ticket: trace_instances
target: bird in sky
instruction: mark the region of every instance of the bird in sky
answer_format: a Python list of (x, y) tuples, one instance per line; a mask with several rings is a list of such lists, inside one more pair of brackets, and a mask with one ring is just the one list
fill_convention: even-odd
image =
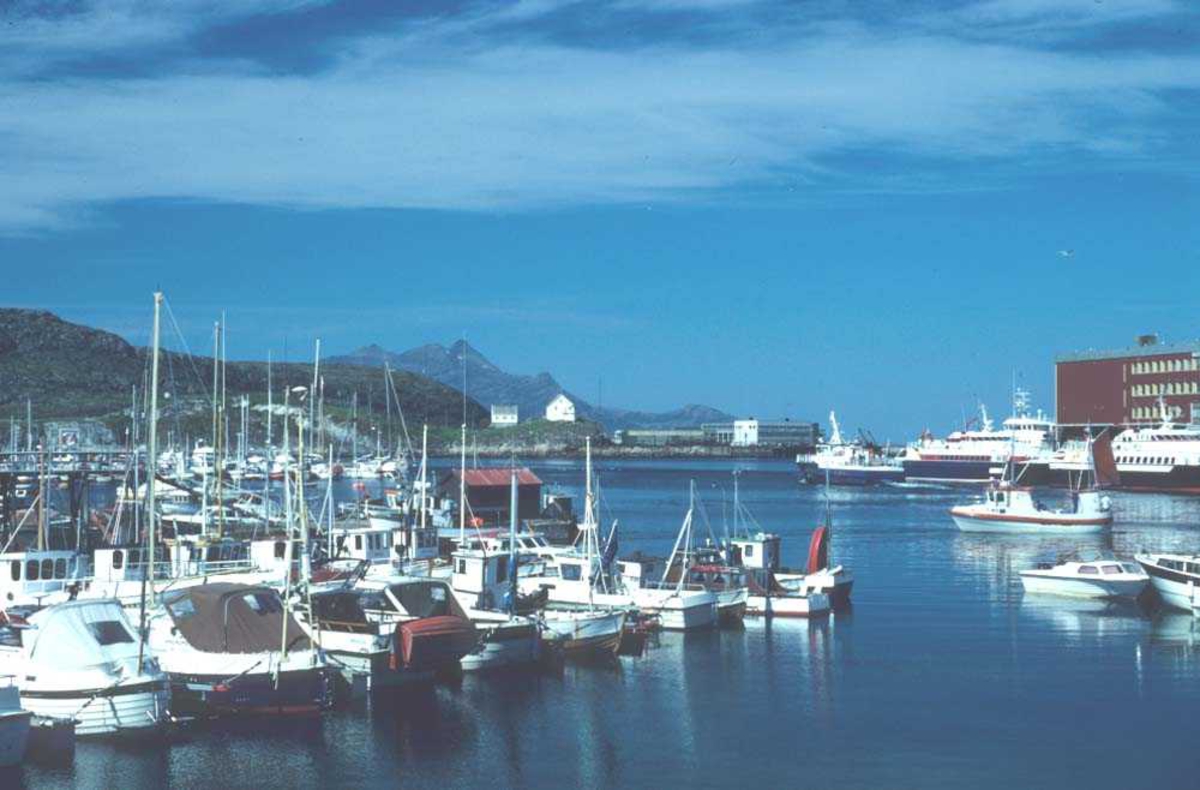
[(1065, 258), (1070, 258), (1074, 257), (1075, 253), (1074, 249), (1065, 249), (1063, 250), (1059, 250), (1058, 253), (1059, 256)]

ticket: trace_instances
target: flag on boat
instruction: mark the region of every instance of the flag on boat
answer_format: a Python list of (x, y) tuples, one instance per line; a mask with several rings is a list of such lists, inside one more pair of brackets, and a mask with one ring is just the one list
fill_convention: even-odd
[(602, 567), (606, 572), (611, 566), (613, 561), (615, 560), (619, 545), (618, 536), (618, 527), (616, 521), (614, 524), (602, 553), (601, 558), (601, 563)]

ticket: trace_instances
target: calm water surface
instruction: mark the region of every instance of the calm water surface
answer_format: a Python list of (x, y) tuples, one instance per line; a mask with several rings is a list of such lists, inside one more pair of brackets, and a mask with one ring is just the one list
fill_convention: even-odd
[[(567, 665), (561, 673), (466, 677), (458, 685), (374, 699), (309, 722), (240, 722), (192, 727), (172, 737), (169, 746), (80, 743), (73, 764), (61, 767), (31, 766), (0, 778), (2, 787), (325, 787), (400, 786), (417, 788), (514, 787), (544, 788), (685, 785), (690, 787), (953, 788), (1200, 786), (1200, 761), (1191, 724), (1200, 703), (1200, 632), (1190, 615), (1147, 612), (1138, 608), (1022, 596), (1017, 570), (1080, 544), (1070, 541), (961, 535), (946, 514), (961, 492), (884, 490), (832, 492), (834, 558), (855, 572), (854, 611), (813, 622), (749, 621), (744, 630), (667, 636), (644, 657), (601, 666)], [(694, 479), (706, 506), (697, 528), (720, 535), (731, 517), (733, 463), (673, 461), (599, 462), (605, 525), (620, 518), (621, 549), (667, 553), (687, 507), (689, 480)], [(741, 462), (741, 495), (762, 528), (783, 534), (785, 561), (801, 565), (810, 531), (824, 513), (823, 491), (798, 486), (792, 464)], [(1116, 496), (1118, 521), (1112, 535), (1085, 543), (1129, 555), (1142, 547), (1200, 550), (1200, 500), (1164, 496)], [(554, 461), (532, 465), (547, 484), (579, 494), (580, 464)]]

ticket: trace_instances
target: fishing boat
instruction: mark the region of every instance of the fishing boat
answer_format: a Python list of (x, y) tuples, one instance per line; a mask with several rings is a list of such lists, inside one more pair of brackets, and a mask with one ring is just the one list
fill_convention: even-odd
[(1020, 571), (1021, 582), (1026, 592), (1088, 598), (1118, 598), (1135, 599), (1146, 589), (1150, 580), (1148, 575), (1135, 563), (1121, 561), (1112, 556), (1099, 554), (1092, 556), (1084, 555), (1062, 558), (1055, 562), (1038, 563), (1034, 568)]
[(901, 482), (906, 478), (903, 466), (867, 436), (860, 441), (847, 442), (842, 435), (836, 415), (832, 410), (829, 415), (831, 435), (828, 441), (819, 443), (812, 453), (797, 455), (797, 461), (803, 482), (813, 484), (829, 481), (832, 486), (865, 486)]
[(256, 713), (268, 714), (315, 713), (325, 709), (331, 700), (325, 660), (302, 627), (292, 617), (274, 588), (219, 582), (161, 592), (161, 607), (149, 616), (149, 642), (171, 682), (173, 715), (207, 716)]
[(481, 635), (477, 648), (461, 659), (463, 671), (476, 671), (509, 666), (526, 666), (536, 664), (541, 656), (541, 631), (537, 619), (517, 613), (519, 594), (517, 560), (514, 537), (517, 531), (518, 510), (518, 474), (515, 468), (511, 471), (510, 520), (510, 549), (507, 555), (494, 554), (482, 549), (460, 549), (452, 554), (452, 588), (459, 604)]
[(88, 576), (90, 568), (87, 555), (73, 550), (29, 548), (31, 549), (0, 553), (0, 566), (8, 569), (0, 575), (0, 605), (7, 606), (33, 605), (38, 606), (68, 599), (70, 590), (84, 583)]
[(955, 523), (962, 532), (1017, 534), (1094, 534), (1110, 529), (1113, 519), (1110, 499), (1096, 491), (1079, 492), (1073, 496), (1071, 507), (1049, 508), (1035, 498), (1032, 489), (1001, 482), (988, 488), (981, 502), (956, 506), (950, 511)]
[(21, 708), (19, 692), (10, 677), (0, 677), (7, 684), (0, 687), (0, 769), (12, 767), (21, 764), (25, 755), (30, 733), (32, 713)]
[(1154, 589), (1165, 604), (1170, 607), (1195, 613), (1200, 606), (1200, 593), (1196, 593), (1200, 586), (1200, 555), (1152, 552), (1135, 555), (1135, 560), (1145, 571)]
[[(993, 482), (986, 491), (982, 501), (953, 507), (950, 512), (958, 528), (965, 532), (1019, 534), (1095, 534), (1109, 529), (1113, 521), (1111, 501), (1102, 491), (1103, 485), (1119, 479), (1113, 460), (1111, 443), (1106, 434), (1089, 441), (1089, 474), (1081, 474), (1077, 482), (1078, 486), (1070, 491), (1070, 507), (1051, 508), (1039, 501), (1030, 487), (1018, 485), (1015, 481), (1018, 477), (1015, 464), (1008, 464), (1009, 474), (1004, 479)], [(1090, 476), (1091, 482), (1085, 486), (1085, 479)]]
[(429, 681), (441, 674), (458, 671), (462, 658), (474, 650), (479, 642), (476, 629), (458, 605), (449, 587), (444, 581), (422, 578), (409, 578), (388, 582), (361, 580), (352, 587), (315, 593), (311, 596), (311, 614), (301, 605), (299, 621), (351, 689), (363, 684), (370, 690)]
[(832, 515), (829, 492), (830, 484), (826, 482), (824, 523), (811, 533), (806, 564), (803, 570), (785, 567), (782, 562), (782, 540), (780, 535), (764, 531), (740, 497), (739, 475), (734, 474), (733, 537), (727, 540), (724, 549), (727, 565), (746, 570), (749, 591), (748, 614), (788, 616), (810, 616), (826, 614), (833, 608), (841, 608), (849, 605), (855, 577), (843, 564), (831, 564)]
[(15, 668), (23, 707), (40, 716), (77, 721), (76, 732), (83, 736), (143, 732), (161, 727), (166, 721), (170, 697), (168, 680), (150, 647), (139, 641), (120, 604), (116, 601), (82, 600), (58, 604), (33, 612), (22, 622), (11, 623), (9, 627), (18, 639), (18, 644), (8, 643), (0, 647), (0, 655)]

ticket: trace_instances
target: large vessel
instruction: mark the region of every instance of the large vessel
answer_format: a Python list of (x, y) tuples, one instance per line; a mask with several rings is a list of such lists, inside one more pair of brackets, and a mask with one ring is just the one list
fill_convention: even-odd
[(1054, 451), (1054, 423), (1040, 411), (1034, 414), (1029, 413), (1027, 392), (1017, 389), (1013, 399), (1013, 415), (1004, 421), (1001, 429), (997, 431), (985, 408), (981, 405), (978, 429), (955, 431), (944, 439), (937, 439), (927, 432), (904, 452), (902, 463), (906, 481), (963, 484), (985, 484), (995, 476), (994, 470), (1003, 469), (1010, 461), (1019, 465), (1047, 456)]
[[(1180, 424), (1172, 422), (1164, 403), (1160, 403), (1160, 421), (1154, 424), (1129, 427), (1116, 435), (1111, 444), (1120, 480), (1114, 487), (1123, 490), (1149, 492), (1170, 492), (1200, 494), (1200, 424)], [(1032, 484), (1047, 485), (1066, 485), (1087, 467), (1086, 442), (1073, 442), (1064, 446), (1047, 459), (1031, 463), (1024, 479)]]
[(835, 413), (831, 411), (829, 416), (831, 433), (829, 441), (819, 443), (812, 454), (797, 455), (797, 460), (802, 480), (807, 483), (816, 484), (828, 483), (837, 486), (863, 486), (891, 482), (901, 482), (904, 478), (904, 468), (869, 440), (848, 442), (844, 440)]

